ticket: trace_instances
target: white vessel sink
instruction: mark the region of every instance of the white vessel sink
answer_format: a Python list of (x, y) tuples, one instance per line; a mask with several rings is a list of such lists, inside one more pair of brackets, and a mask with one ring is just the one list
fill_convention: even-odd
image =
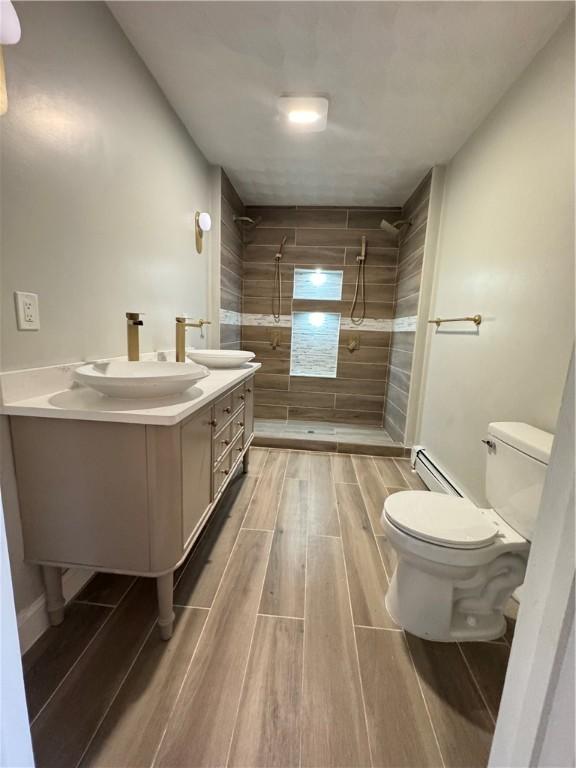
[(232, 350), (202, 349), (188, 351), (187, 357), (196, 363), (212, 368), (237, 368), (255, 358), (255, 353), (247, 351)]
[(209, 372), (204, 366), (191, 362), (182, 363), (154, 361), (110, 361), (112, 362), (94, 363), (82, 366), (75, 371), (75, 377), (78, 382), (110, 397), (123, 398), (143, 398), (164, 397), (181, 393), (191, 387), (195, 382), (208, 376)]

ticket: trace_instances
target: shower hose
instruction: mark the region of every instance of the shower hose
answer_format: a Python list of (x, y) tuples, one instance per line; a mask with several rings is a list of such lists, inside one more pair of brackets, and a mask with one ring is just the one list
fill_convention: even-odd
[(272, 303), (272, 311), (274, 322), (279, 324), (281, 316), (282, 286), (281, 283), (281, 267), (280, 263), (283, 255), (283, 248), (286, 242), (286, 236), (282, 240), (279, 250), (274, 257), (275, 262)]
[[(366, 309), (365, 290), (365, 270), (366, 248), (366, 239), (363, 235), (360, 255), (357, 258), (358, 267), (356, 281), (355, 291), (350, 313), (350, 320), (355, 325), (361, 325), (365, 318)], [(359, 298), (359, 294), (361, 297), (361, 308), (359, 314), (355, 316)]]

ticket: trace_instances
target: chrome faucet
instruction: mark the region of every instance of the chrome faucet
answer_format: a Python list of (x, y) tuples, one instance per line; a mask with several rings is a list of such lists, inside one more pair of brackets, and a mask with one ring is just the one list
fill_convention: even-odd
[(190, 327), (200, 328), (200, 334), (203, 339), (204, 337), (203, 329), (205, 325), (211, 324), (211, 321), (205, 320), (201, 318), (198, 322), (189, 322), (187, 317), (183, 316), (178, 316), (176, 319), (176, 362), (185, 362), (186, 358), (186, 329)]
[(139, 346), (139, 330), (142, 325), (143, 327), (143, 321), (139, 318), (142, 313), (134, 312), (126, 312), (127, 326), (127, 337), (128, 359), (130, 361), (139, 361), (140, 357)]

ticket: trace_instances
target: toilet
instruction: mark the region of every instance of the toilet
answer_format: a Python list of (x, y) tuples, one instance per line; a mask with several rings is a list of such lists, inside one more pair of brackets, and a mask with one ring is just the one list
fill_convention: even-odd
[(523, 581), (553, 439), (553, 435), (521, 422), (494, 422), (488, 428), (485, 481), (486, 495), (491, 508), (481, 509), (467, 499), (429, 491), (407, 491), (395, 493), (386, 499), (381, 519), (387, 538), (397, 554), (397, 564), (386, 598), (386, 607), (392, 619), (408, 632), (425, 639), (444, 642), (488, 640), (499, 638), (507, 630), (503, 610), (512, 593)]

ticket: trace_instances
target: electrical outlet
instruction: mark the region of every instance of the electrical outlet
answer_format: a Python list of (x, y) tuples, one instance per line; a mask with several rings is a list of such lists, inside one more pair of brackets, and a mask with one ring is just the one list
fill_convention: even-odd
[(34, 293), (15, 291), (15, 298), (17, 321), (17, 326), (19, 330), (40, 330), (40, 325), (38, 299), (38, 295)]

